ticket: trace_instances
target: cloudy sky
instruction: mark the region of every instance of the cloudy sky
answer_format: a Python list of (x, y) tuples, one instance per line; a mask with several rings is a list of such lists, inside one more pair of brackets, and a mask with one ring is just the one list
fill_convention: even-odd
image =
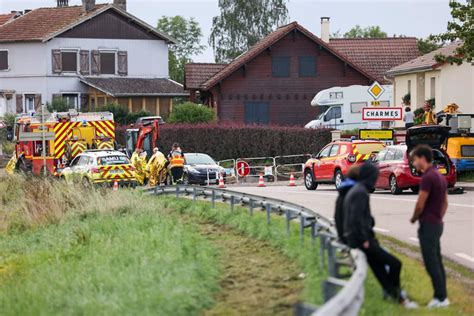
[[(449, 0), (289, 0), (288, 8), (291, 21), (297, 21), (304, 26), (319, 36), (320, 32), (320, 16), (331, 16), (331, 33), (339, 30), (342, 34), (358, 23), (361, 27), (379, 25), (383, 31), (387, 32), (390, 36), (394, 34), (403, 34), (408, 36), (425, 37), (433, 33), (439, 33), (444, 31), (450, 18), (449, 5)], [(204, 35), (202, 41), (208, 47), (207, 41), (212, 24), (212, 18), (219, 14), (218, 5), (218, 0), (128, 0), (128, 11), (152, 25), (156, 25), (157, 19), (163, 15), (168, 16), (181, 15), (187, 17), (194, 17), (200, 24)], [(0, 0), (0, 13), (9, 12), (13, 10), (19, 10), (56, 6), (56, 0)], [(209, 47), (202, 55), (194, 57), (195, 61), (213, 61), (213, 51)], [(81, 4), (81, 0), (70, 0), (70, 5)], [(97, 3), (103, 3), (112, 2), (112, 0), (97, 0)]]

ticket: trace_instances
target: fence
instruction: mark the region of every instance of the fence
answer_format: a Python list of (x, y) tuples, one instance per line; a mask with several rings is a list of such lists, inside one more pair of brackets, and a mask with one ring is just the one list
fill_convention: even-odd
[[(196, 200), (200, 198), (210, 200), (211, 207), (215, 208), (216, 202), (224, 202), (230, 204), (230, 211), (233, 212), (236, 205), (242, 205), (248, 208), (249, 215), (253, 215), (255, 210), (265, 210), (267, 223), (271, 223), (272, 214), (285, 215), (287, 233), (289, 234), (291, 221), (299, 221), (300, 242), (304, 242), (305, 231), (309, 229), (313, 244), (319, 237), (321, 266), (327, 267), (329, 277), (323, 282), (323, 299), (325, 303), (320, 307), (309, 304), (298, 304), (295, 308), (295, 315), (332, 316), (348, 316), (357, 315), (363, 303), (364, 297), (364, 284), (367, 273), (367, 264), (364, 254), (358, 250), (351, 250), (337, 242), (336, 232), (330, 220), (305, 207), (281, 200), (262, 197), (255, 195), (208, 187), (182, 186), (174, 187), (157, 187), (146, 191), (150, 194), (161, 195), (173, 195), (177, 197), (187, 197)], [(349, 268), (350, 274), (341, 273), (341, 267)]]

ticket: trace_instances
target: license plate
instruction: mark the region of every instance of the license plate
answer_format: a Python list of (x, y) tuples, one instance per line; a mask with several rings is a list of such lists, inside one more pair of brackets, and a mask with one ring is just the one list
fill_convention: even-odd
[(446, 168), (440, 168), (438, 169), (440, 173), (444, 175), (448, 173), (447, 172)]
[(110, 170), (109, 173), (112, 174), (123, 174), (124, 172), (124, 170), (118, 169), (116, 170)]

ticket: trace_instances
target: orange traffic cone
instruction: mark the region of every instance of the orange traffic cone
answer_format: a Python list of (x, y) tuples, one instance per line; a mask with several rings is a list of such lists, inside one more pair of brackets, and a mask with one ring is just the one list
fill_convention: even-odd
[(119, 181), (115, 180), (113, 186), (113, 191), (118, 191), (119, 187), (118, 182)]
[(264, 182), (264, 179), (262, 174), (260, 174), (258, 183), (258, 187), (264, 187), (266, 186)]
[(291, 173), (289, 182), (288, 186), (296, 186), (295, 178), (293, 173)]
[(220, 174), (219, 177), (219, 181), (218, 188), (226, 188), (222, 174)]

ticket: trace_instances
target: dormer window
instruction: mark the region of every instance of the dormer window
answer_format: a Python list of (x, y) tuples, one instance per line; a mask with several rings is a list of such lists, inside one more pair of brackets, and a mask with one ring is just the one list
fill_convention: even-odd
[(62, 72), (66, 72), (77, 73), (77, 64), (78, 66), (77, 59), (77, 51), (61, 51)]
[(9, 69), (8, 56), (8, 51), (6, 50), (0, 50), (0, 71), (3, 70), (7, 70)]

